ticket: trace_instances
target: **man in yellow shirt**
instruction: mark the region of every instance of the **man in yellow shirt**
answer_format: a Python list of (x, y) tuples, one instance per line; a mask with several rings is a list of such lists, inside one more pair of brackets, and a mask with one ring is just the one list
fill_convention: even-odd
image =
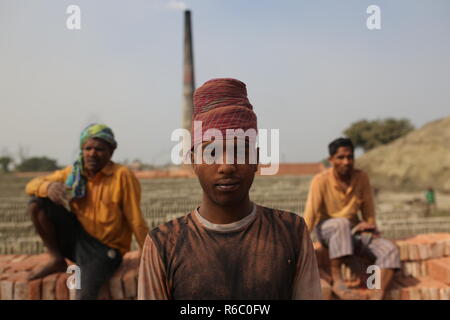
[(79, 299), (96, 299), (101, 286), (112, 276), (122, 260), (122, 256), (130, 249), (132, 233), (134, 234), (141, 248), (148, 232), (148, 228), (140, 210), (140, 186), (138, 180), (128, 168), (110, 161), (117, 146), (112, 130), (105, 125), (95, 124), (89, 126), (82, 132), (80, 140), (80, 155), (73, 165), (44, 177), (35, 178), (26, 185), (26, 193), (32, 197), (28, 208), (34, 225), (50, 255), (49, 262), (28, 276), (30, 280), (39, 278), (55, 272), (66, 271), (67, 265), (64, 258), (68, 258), (79, 266), (81, 271), (81, 287), (79, 291)]
[[(342, 299), (350, 300), (364, 298), (348, 290), (341, 277), (341, 266), (351, 255), (365, 255), (375, 259), (375, 263), (381, 270), (381, 288), (373, 291), (369, 298), (376, 299), (382, 299), (386, 290), (392, 279), (394, 270), (400, 268), (400, 261), (397, 247), (390, 241), (380, 238), (376, 225), (374, 204), (372, 191), (367, 174), (360, 170), (354, 168), (354, 147), (350, 139), (339, 138), (329, 144), (329, 162), (333, 164), (331, 168), (315, 176), (312, 180), (304, 214), (304, 218), (310, 232), (315, 231), (321, 243), (328, 248), (331, 262), (331, 270), (333, 281), (333, 291)], [(361, 212), (362, 222), (358, 216), (358, 212)]]

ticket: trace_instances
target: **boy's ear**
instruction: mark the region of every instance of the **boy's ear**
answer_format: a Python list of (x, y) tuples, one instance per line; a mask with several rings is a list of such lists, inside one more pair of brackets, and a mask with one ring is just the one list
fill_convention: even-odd
[(196, 175), (197, 175), (197, 169), (198, 167), (194, 160), (195, 160), (195, 155), (193, 151), (192, 150), (190, 154), (191, 160), (191, 165), (193, 170)]
[(191, 165), (193, 170), (196, 175), (199, 175), (197, 173), (198, 169), (197, 171), (198, 165), (192, 162), (192, 164)]

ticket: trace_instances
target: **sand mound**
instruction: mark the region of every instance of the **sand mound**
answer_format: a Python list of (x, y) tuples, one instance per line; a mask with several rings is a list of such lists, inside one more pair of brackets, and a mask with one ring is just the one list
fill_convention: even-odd
[(442, 191), (450, 191), (450, 116), (436, 121), (431, 122), (399, 139), (394, 141), (389, 144), (375, 148), (357, 159), (357, 166), (368, 172), (374, 185), (385, 188), (422, 189), (430, 186)]

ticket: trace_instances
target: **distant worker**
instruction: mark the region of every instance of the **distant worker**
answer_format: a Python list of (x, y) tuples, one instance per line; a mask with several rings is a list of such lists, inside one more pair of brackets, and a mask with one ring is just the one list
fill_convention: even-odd
[(426, 191), (425, 195), (426, 201), (426, 205), (425, 216), (429, 217), (430, 216), (435, 213), (436, 209), (436, 203), (435, 192), (433, 188), (431, 187), (429, 187)]
[[(256, 115), (248, 99), (245, 84), (235, 79), (213, 79), (203, 85), (194, 92), (194, 121), (202, 121), (202, 127), (199, 132), (193, 131), (192, 157), (193, 167), (203, 190), (201, 205), (184, 216), (164, 224), (152, 230), (146, 240), (141, 259), (138, 284), (138, 299), (164, 300), (249, 299), (322, 299), (319, 272), (312, 242), (303, 218), (296, 214), (257, 205), (250, 200), (249, 191), (258, 168), (257, 159), (250, 160), (257, 152), (254, 139), (244, 135), (231, 138), (226, 135), (228, 131), (257, 131)], [(215, 129), (216, 140), (221, 142), (214, 145), (205, 135)], [(241, 146), (242, 161), (237, 161), (236, 143)], [(223, 139), (217, 137), (217, 131), (223, 135)], [(204, 159), (199, 164), (197, 155)]]
[[(358, 300), (367, 298), (350, 290), (345, 284), (341, 276), (341, 265), (354, 255), (367, 255), (375, 259), (375, 263), (381, 270), (381, 288), (372, 290), (369, 299), (382, 299), (387, 288), (391, 282), (395, 270), (400, 268), (399, 252), (395, 244), (390, 241), (380, 238), (376, 225), (374, 204), (371, 186), (367, 174), (360, 170), (354, 168), (354, 146), (350, 139), (340, 137), (329, 144), (329, 159), (332, 167), (314, 177), (311, 183), (304, 214), (305, 221), (311, 233), (314, 229), (319, 240), (329, 251), (333, 283), (332, 288), (334, 293), (342, 300)], [(358, 217), (358, 211), (361, 211), (362, 221)]]
[(99, 289), (114, 273), (121, 263), (123, 256), (130, 248), (133, 232), (142, 249), (148, 229), (140, 209), (140, 183), (127, 167), (112, 162), (111, 158), (117, 146), (112, 130), (105, 125), (93, 124), (82, 131), (80, 141), (80, 154), (74, 164), (47, 176), (34, 179), (26, 185), (26, 193), (32, 197), (28, 207), (33, 224), (48, 250), (50, 261), (39, 269), (29, 275), (29, 280), (37, 279), (56, 272), (65, 272), (67, 268), (65, 257), (77, 264), (81, 272), (81, 287), (78, 293), (78, 298), (92, 300), (98, 298)]

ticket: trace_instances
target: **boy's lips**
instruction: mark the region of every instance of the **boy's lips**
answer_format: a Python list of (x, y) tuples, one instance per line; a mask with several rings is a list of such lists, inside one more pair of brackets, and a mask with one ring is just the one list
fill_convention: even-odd
[(220, 181), (214, 185), (217, 190), (225, 192), (229, 192), (237, 190), (240, 186), (240, 181), (238, 180), (222, 180), (224, 181)]

